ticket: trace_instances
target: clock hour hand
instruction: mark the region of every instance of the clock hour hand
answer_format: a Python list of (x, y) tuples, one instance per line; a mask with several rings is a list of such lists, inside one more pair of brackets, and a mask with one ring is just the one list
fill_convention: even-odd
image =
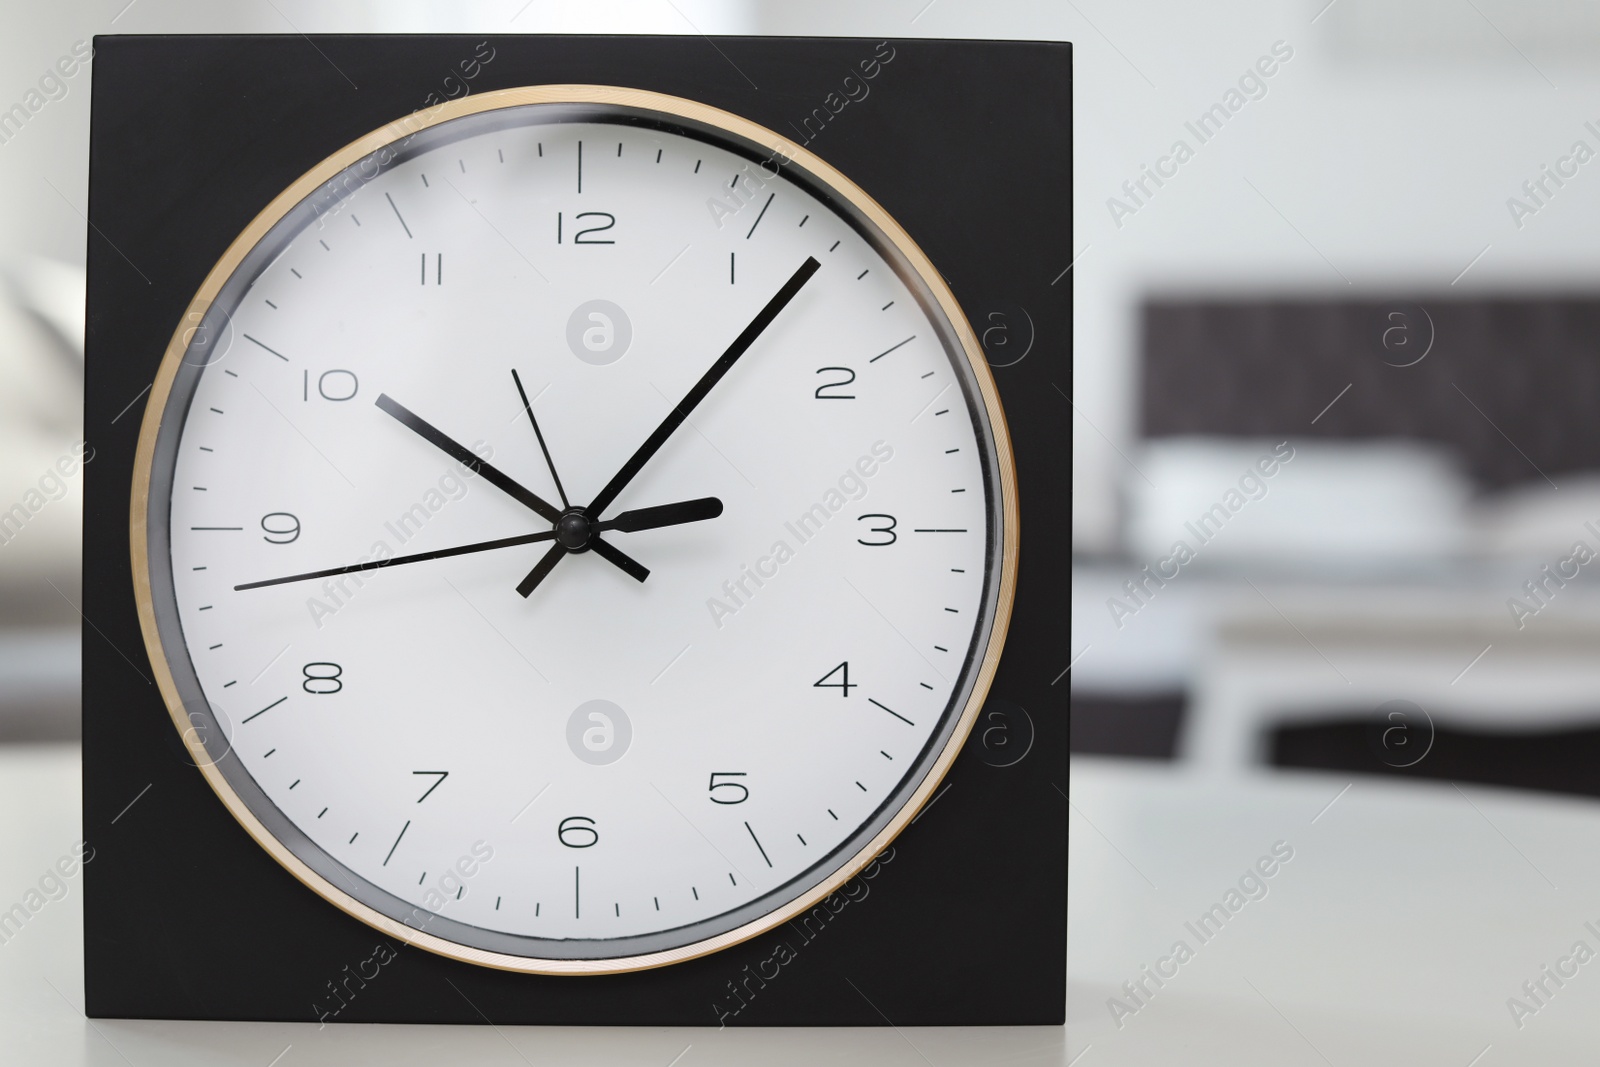
[[(722, 513), (723, 505), (718, 498), (702, 498), (696, 500), (636, 510), (620, 514), (613, 519), (591, 525), (588, 547), (641, 582), (648, 578), (649, 571), (631, 560), (597, 535), (607, 530), (633, 532), (698, 521), (716, 517)], [(535, 578), (528, 586), (530, 592), (539, 582)]]
[(622, 532), (634, 532), (706, 520), (720, 516), (725, 508), (719, 498), (708, 497), (670, 504), (643, 508), (622, 513), (611, 519), (594, 524), (591, 528), (596, 532), (615, 530)]
[[(238, 585), (233, 588), (237, 591), (266, 587), (498, 549), (557, 539), (558, 533), (554, 529), (410, 555), (358, 563)], [(684, 502), (645, 508), (623, 513), (598, 526), (623, 532), (633, 532), (710, 519), (722, 514), (723, 504), (716, 498), (701, 498)]]

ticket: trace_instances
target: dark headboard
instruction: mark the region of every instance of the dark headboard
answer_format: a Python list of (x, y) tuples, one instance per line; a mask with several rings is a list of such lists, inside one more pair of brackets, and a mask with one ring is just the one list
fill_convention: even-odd
[(1197, 434), (1236, 436), (1361, 438), (1402, 437), (1440, 443), (1453, 448), (1467, 472), (1485, 487), (1500, 487), (1566, 471), (1600, 468), (1600, 297), (1471, 299), (1424, 297), (1418, 300), (1202, 299), (1151, 299), (1143, 306), (1141, 425), (1145, 437)]

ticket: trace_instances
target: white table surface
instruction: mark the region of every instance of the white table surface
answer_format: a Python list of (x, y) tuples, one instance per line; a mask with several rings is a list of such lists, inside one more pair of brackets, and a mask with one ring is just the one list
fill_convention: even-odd
[[(0, 1067), (147, 1067), (295, 1067), (368, 1065), (612, 1065), (619, 1067), (687, 1067), (871, 1064), (877, 1067), (956, 1067), (969, 1064), (1057, 1067), (1067, 1062), (1065, 1031), (1060, 1027), (836, 1028), (759, 1029), (330, 1025), (320, 1029), (315, 1023), (219, 1023), (85, 1019), (83, 1012), (81, 883), (74, 876), (65, 897), (47, 904), (0, 951)], [(79, 840), (81, 820), (79, 750), (74, 746), (0, 748), (0, 911), (19, 901), (49, 867)]]
[[(1593, 1064), (1600, 1060), (1600, 955), (1585, 965), (1519, 1028), (1506, 1002), (1581, 939), (1600, 954), (1600, 937), (1585, 929), (1586, 920), (1600, 930), (1600, 802), (1425, 781), (1400, 782), (1317, 773), (1266, 772), (1226, 780), (1153, 764), (1079, 757), (1072, 762), (1067, 1051), (1077, 1067), (1123, 1064), (1444, 1067)], [(1243, 906), (1204, 946), (1184, 927), (1215, 903), (1252, 863), (1281, 839), (1295, 855), (1269, 879), (1267, 896)], [(1195, 954), (1119, 1028), (1106, 1001), (1183, 939)]]
[[(1600, 803), (1438, 783), (1392, 783), (1322, 774), (1261, 774), (1229, 781), (1133, 761), (1078, 758), (1072, 768), (1068, 1023), (1065, 1028), (729, 1029), (391, 1026), (86, 1020), (82, 1014), (81, 897), (76, 880), (0, 951), (0, 1064), (246, 1065), (395, 1064), (602, 1064), (689, 1067), (724, 1064), (1023, 1065), (1397, 1065), (1455, 1067), (1591, 1064), (1600, 1048), (1600, 957), (1586, 965), (1518, 1029), (1505, 1003), (1581, 938), (1600, 952), (1585, 920), (1600, 928)], [(76, 747), (0, 749), (0, 906), (9, 907), (78, 839), (80, 774)], [(1201, 946), (1186, 927), (1279, 840), (1296, 851), (1268, 882), (1268, 896), (1245, 905), (1209, 943)], [(1105, 1002), (1182, 938), (1195, 956), (1119, 1029)]]

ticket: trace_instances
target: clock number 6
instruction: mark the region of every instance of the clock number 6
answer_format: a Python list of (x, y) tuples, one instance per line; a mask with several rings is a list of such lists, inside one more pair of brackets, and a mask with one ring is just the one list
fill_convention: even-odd
[[(708, 791), (711, 802), (723, 805), (733, 805), (742, 803), (749, 798), (749, 789), (742, 783), (730, 782), (717, 782), (718, 777), (724, 778), (741, 777), (747, 776), (747, 772), (713, 772), (710, 776)], [(727, 791), (737, 790), (742, 795), (733, 799), (726, 799), (732, 793), (725, 793), (723, 798), (719, 798), (716, 794), (719, 789)]]
[(306, 692), (316, 695), (330, 695), (342, 691), (342, 666), (329, 662), (313, 662), (304, 666), (302, 687)]
[[(558, 826), (558, 838), (563, 845), (570, 848), (592, 848), (599, 840), (598, 832), (594, 828), (596, 821), (592, 818), (581, 816), (573, 816), (562, 820)], [(583, 835), (587, 835), (587, 840), (583, 840)]]

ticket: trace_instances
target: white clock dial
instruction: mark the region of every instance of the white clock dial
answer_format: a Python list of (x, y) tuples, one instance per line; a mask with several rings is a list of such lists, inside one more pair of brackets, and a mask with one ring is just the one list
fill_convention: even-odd
[(266, 835), (364, 918), (385, 917), (493, 962), (637, 960), (747, 933), (849, 873), (925, 796), (964, 735), (1004, 627), (1005, 433), (947, 304), (875, 222), (798, 160), (780, 166), (739, 133), (639, 107), (473, 101), (476, 112), (436, 123), (338, 174), (245, 243), (148, 424), (151, 618), (173, 679), (169, 696), (205, 744), (209, 774)]

